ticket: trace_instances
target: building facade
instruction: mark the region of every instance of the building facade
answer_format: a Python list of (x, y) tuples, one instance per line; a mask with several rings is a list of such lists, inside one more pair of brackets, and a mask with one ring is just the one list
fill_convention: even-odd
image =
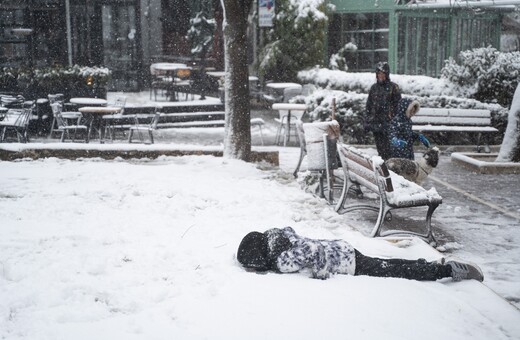
[(347, 52), (346, 59), (350, 71), (372, 71), (377, 61), (388, 61), (394, 71), (401, 74), (439, 76), (445, 59), (449, 57), (457, 57), (460, 51), (474, 48), (491, 46), (500, 49), (502, 20), (505, 15), (515, 10), (520, 1), (458, 1), (454, 0), (420, 1), (370, 0), (366, 1), (348, 0), (330, 0), (336, 7), (329, 29), (328, 51), (330, 56), (348, 43), (353, 44), (357, 49)]
[[(149, 66), (152, 62), (178, 59), (189, 60), (190, 47), (185, 35), (189, 27), (191, 18), (201, 11), (210, 18), (221, 13), (219, 0), (200, 0), (196, 1), (184, 0), (1, 0), (0, 5), (0, 67), (38, 68), (59, 65), (103, 66), (112, 71), (110, 90), (139, 91), (148, 85)], [(217, 47), (215, 54), (220, 55)]]
[[(219, 0), (1, 0), (0, 5), (0, 67), (46, 67), (57, 65), (103, 66), (113, 71), (109, 90), (138, 91), (148, 86), (150, 63), (165, 61), (193, 62), (190, 53), (191, 46), (185, 37), (191, 20), (200, 11), (208, 18), (215, 18), (217, 23), (212, 49), (207, 65), (223, 70), (222, 8)], [(460, 51), (477, 47), (491, 46), (509, 51), (520, 46), (519, 31), (520, 25), (511, 14), (520, 7), (520, 0), (484, 0), (480, 1), (442, 0), (411, 1), (395, 0), (329, 0), (336, 8), (330, 22), (328, 40), (328, 57), (350, 42), (357, 49), (347, 52), (346, 59), (350, 71), (372, 71), (377, 61), (388, 61), (395, 73), (439, 76), (445, 59), (451, 56), (456, 58)], [(258, 23), (251, 15), (250, 20), (251, 51), (254, 55)], [(259, 2), (253, 0), (255, 9)]]

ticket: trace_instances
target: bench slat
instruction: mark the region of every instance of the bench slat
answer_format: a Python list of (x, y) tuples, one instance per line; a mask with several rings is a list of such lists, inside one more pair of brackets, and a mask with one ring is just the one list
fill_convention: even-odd
[(475, 117), (488, 118), (492, 116), (490, 110), (482, 109), (471, 109), (441, 108), (421, 108), (417, 114), (417, 116), (425, 116), (458, 117)]
[[(206, 121), (188, 121), (184, 122), (164, 123), (159, 123), (156, 128), (179, 128), (202, 127), (225, 127), (225, 120), (208, 120)], [(265, 124), (264, 120), (260, 118), (252, 118), (251, 121), (251, 126), (261, 126)], [(162, 120), (162, 115), (161, 118)]]
[(452, 117), (442, 116), (444, 117), (438, 116), (413, 116), (412, 119), (413, 124), (421, 124), (444, 125), (467, 125), (488, 126), (492, 123), (490, 118), (476, 117)]
[(443, 132), (450, 132), (448, 131), (457, 132), (496, 132), (499, 130), (490, 126), (459, 126), (437, 125), (413, 125), (412, 128), (413, 131), (420, 131)]

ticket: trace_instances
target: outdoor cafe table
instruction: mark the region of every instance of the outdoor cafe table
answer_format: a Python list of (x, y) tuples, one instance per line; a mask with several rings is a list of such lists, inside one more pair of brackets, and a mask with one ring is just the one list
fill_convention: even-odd
[(98, 132), (100, 143), (104, 143), (104, 120), (102, 119), (103, 115), (117, 113), (121, 111), (122, 107), (108, 106), (85, 106), (78, 109), (83, 114), (89, 117), (90, 125), (90, 129), (94, 128)]
[(103, 106), (107, 104), (107, 100), (99, 98), (98, 98), (77, 97), (71, 98), (69, 102), (76, 105), (81, 106)]
[[(209, 71), (205, 73), (210, 76), (215, 78), (220, 79), (224, 78), (226, 73), (225, 71)], [(255, 82), (256, 82), (260, 79), (258, 77), (254, 76), (249, 76), (248, 79), (250, 83)]]
[[(175, 85), (176, 77), (179, 70), (190, 70), (191, 73), (192, 68), (185, 64), (179, 63), (168, 63), (163, 62), (159, 63), (155, 63), (150, 66), (150, 70), (153, 77), (157, 77), (163, 75), (171, 79), (171, 86)], [(175, 96), (171, 89), (167, 91), (171, 101), (175, 101)]]

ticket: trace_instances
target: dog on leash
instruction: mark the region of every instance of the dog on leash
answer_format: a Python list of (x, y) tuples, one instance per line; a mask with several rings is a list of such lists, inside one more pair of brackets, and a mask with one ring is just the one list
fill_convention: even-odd
[(436, 146), (428, 149), (419, 160), (413, 160), (401, 158), (391, 158), (386, 161), (387, 168), (400, 175), (406, 179), (419, 185), (422, 183), (438, 164), (440, 151)]

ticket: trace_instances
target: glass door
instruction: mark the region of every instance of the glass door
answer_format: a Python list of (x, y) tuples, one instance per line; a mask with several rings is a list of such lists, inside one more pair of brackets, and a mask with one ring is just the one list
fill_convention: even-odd
[(109, 85), (109, 90), (127, 91), (136, 91), (140, 90), (142, 81), (140, 75), (139, 39), (137, 27), (138, 27), (138, 12), (135, 2), (130, 2), (118, 1), (113, 3), (110, 2), (102, 6), (103, 38), (104, 53), (103, 58), (105, 67), (109, 68), (112, 72), (111, 82)]

